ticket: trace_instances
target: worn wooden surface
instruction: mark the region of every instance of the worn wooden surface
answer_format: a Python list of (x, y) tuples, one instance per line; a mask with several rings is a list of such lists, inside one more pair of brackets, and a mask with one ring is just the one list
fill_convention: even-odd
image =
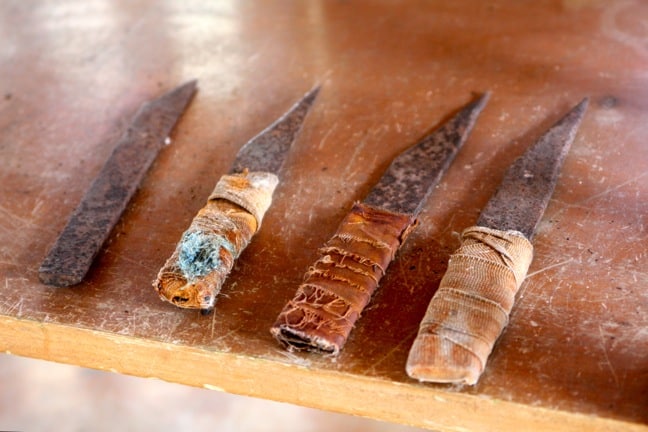
[[(648, 423), (648, 256), (646, 250), (648, 206), (648, 31), (646, 2), (577, 0), (531, 2), (466, 0), (454, 2), (214, 2), (3, 1), (0, 11), (0, 351), (167, 380), (444, 430), (518, 430), (523, 426), (561, 430), (645, 430)], [(405, 376), (404, 363), (418, 324), (458, 241), (456, 233), (472, 224), (502, 176), (504, 168), (569, 107), (588, 94), (592, 100), (536, 239), (535, 258), (505, 331), (478, 386), (461, 388), (417, 383)], [(392, 158), (478, 92), (494, 92), (473, 133), (421, 215), (420, 224), (392, 264), (377, 293), (337, 360), (282, 351), (268, 329), (351, 204), (365, 195)], [(286, 164), (283, 179), (261, 229), (236, 266), (211, 317), (160, 302), (150, 283), (222, 173), (227, 171), (238, 148), (318, 81), (324, 87)], [(149, 173), (83, 284), (58, 290), (38, 283), (38, 266), (141, 102), (191, 78), (199, 79), (199, 93)]]

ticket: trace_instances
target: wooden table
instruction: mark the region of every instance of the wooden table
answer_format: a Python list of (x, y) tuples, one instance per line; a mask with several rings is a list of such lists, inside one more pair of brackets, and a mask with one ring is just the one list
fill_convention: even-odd
[[(0, 278), (0, 351), (226, 391), (441, 430), (647, 430), (648, 418), (648, 122), (648, 5), (639, 1), (409, 1), (162, 2), (26, 1), (0, 2)], [(403, 367), (420, 320), (458, 242), (457, 233), (474, 222), (510, 162), (567, 109), (588, 94), (592, 101), (537, 235), (535, 258), (508, 325), (478, 386), (423, 385), (408, 378)], [(417, 228), (390, 267), (380, 289), (338, 359), (284, 352), (267, 330), (353, 201), (363, 198), (393, 158), (475, 94), (488, 90), (493, 94), (470, 139), (426, 205)], [(160, 302), (150, 284), (182, 233), (242, 144), (279, 115), (316, 82), (323, 90), (286, 164), (282, 182), (258, 236), (241, 257), (210, 317)], [(38, 283), (37, 268), (140, 104), (191, 78), (198, 78), (200, 90), (91, 269), (84, 284), (59, 290)]]

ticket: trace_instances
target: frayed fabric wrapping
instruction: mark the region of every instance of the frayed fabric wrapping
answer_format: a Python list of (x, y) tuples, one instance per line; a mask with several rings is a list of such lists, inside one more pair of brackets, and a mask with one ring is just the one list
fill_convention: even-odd
[(462, 245), (450, 259), (447, 271), (429, 305), (409, 354), (406, 368), (408, 375), (421, 381), (475, 384), (484, 370), (488, 358), (498, 337), (507, 324), (516, 294), (526, 275), (533, 256), (533, 246), (523, 234), (516, 231), (505, 231), (475, 226), (465, 230), (462, 235)]
[(240, 174), (226, 175), (221, 178), (209, 198), (208, 202), (199, 212), (183, 235), (174, 252), (160, 271), (153, 285), (161, 298), (183, 308), (211, 309), (220, 290), (236, 259), (249, 243), (252, 237), (259, 229), (264, 215), (271, 203), (273, 191), (278, 183), (278, 177), (272, 173), (256, 172), (246, 172)]
[(413, 221), (411, 217), (373, 208), (363, 204), (355, 204), (352, 210), (341, 223), (336, 233), (320, 251), (320, 258), (307, 272), (293, 299), (288, 302), (278, 317), (271, 331), (275, 338), (288, 349), (308, 350), (336, 355), (344, 345), (356, 321), (369, 301), (396, 252), (408, 233)]
[(255, 217), (258, 225), (260, 227), (263, 216), (270, 206), (272, 201), (272, 195), (279, 181), (278, 177), (274, 174), (266, 172), (249, 172), (240, 174), (223, 175), (209, 197), (209, 200), (223, 199), (236, 204), (245, 209)]

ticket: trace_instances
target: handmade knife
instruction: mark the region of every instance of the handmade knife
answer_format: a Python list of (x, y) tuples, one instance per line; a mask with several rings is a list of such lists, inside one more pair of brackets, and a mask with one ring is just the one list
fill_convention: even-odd
[(354, 324), (369, 301), (396, 252), (414, 226), (417, 216), (431, 191), (445, 172), (470, 133), (476, 120), (489, 98), (487, 94), (467, 105), (441, 127), (395, 158), (378, 183), (361, 203), (356, 203), (340, 225), (332, 238), (320, 250), (320, 257), (306, 274), (293, 299), (287, 303), (271, 329), (271, 333), (285, 348), (314, 351), (337, 355), (345, 343)]
[(88, 271), (96, 255), (117, 222), (158, 153), (164, 146), (172, 129), (185, 110), (196, 90), (196, 81), (191, 81), (172, 90), (156, 99), (143, 104), (90, 187), (41, 265), (39, 271), (39, 278), (43, 283), (61, 287), (73, 285), (81, 282)]
[(475, 384), (484, 370), (488, 356), (507, 322), (517, 292), (525, 277), (533, 256), (532, 237), (553, 192), (564, 160), (574, 138), (589, 101), (584, 99), (550, 129), (531, 147), (509, 167), (499, 188), (483, 210), (476, 225), (463, 231), (461, 247), (450, 257), (447, 271), (429, 305), (409, 354), (406, 367), (408, 375), (421, 381)]
[(318, 86), (310, 91), (287, 112), (246, 144), (240, 149), (229, 173), (220, 178), (204, 207), (199, 211), (181, 238), (174, 252), (159, 272), (154, 286), (161, 298), (179, 307), (201, 309), (204, 314), (212, 310), (217, 296), (236, 259), (259, 229), (264, 215), (272, 201), (272, 195), (279, 181), (278, 175), (290, 147), (301, 127), (319, 91)]

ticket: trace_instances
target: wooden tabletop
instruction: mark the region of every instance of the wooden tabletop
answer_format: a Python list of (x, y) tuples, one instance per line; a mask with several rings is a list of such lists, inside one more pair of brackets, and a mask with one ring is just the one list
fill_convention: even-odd
[[(255, 396), (441, 430), (648, 430), (648, 125), (648, 5), (640, 1), (420, 1), (152, 2), (71, 1), (47, 2), (2, 1), (0, 9), (0, 278), (0, 351)], [(501, 180), (505, 167), (568, 109), (586, 95), (592, 100), (535, 240), (535, 257), (505, 332), (499, 340), (480, 383), (473, 387), (421, 384), (407, 377), (403, 366), (426, 307), (446, 268), (449, 254), (459, 245), (457, 233), (475, 222), (480, 211)], [(270, 336), (269, 327), (353, 202), (363, 198), (393, 158), (479, 92), (493, 93), (468, 142), (426, 204), (416, 228), (389, 268), (380, 288), (337, 359), (284, 352)], [(271, 122), (317, 82), (323, 88), (291, 152), (264, 224), (226, 282), (212, 316), (179, 309), (160, 301), (150, 284), (182, 233), (245, 142)], [(199, 80), (199, 91), (93, 265), (85, 282), (72, 288), (52, 288), (38, 282), (39, 265), (141, 103), (193, 77)]]

